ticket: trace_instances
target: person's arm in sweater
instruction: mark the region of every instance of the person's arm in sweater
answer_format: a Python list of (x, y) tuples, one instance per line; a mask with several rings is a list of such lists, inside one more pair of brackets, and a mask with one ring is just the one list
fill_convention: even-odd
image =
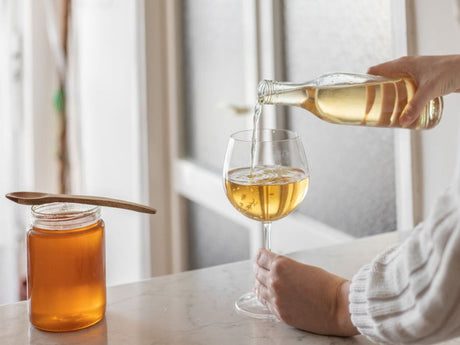
[(434, 208), (428, 218), (414, 230), (410, 237), (400, 246), (380, 255), (369, 264), (365, 266), (353, 277), (349, 295), (351, 319), (359, 331), (374, 341), (382, 343), (430, 344), (460, 335), (460, 192), (458, 182), (452, 186), (438, 199)]
[[(352, 283), (318, 268), (302, 264), (282, 256), (263, 250), (259, 252), (255, 268), (256, 276), (256, 291), (260, 300), (283, 321), (298, 328), (322, 334), (339, 335), (354, 335), (360, 332), (379, 342), (400, 343), (429, 343), (459, 335), (460, 329), (460, 314), (455, 311), (460, 310), (460, 282), (457, 283), (460, 271), (460, 209), (458, 185), (457, 181), (438, 201), (437, 205), (426, 221), (418, 227), (404, 244), (379, 255), (372, 263), (362, 268), (355, 276)], [(390, 76), (410, 76), (418, 83), (418, 90), (403, 117), (408, 125), (417, 119), (417, 115), (430, 99), (460, 90), (460, 55), (432, 57), (406, 57), (373, 67), (368, 73)]]

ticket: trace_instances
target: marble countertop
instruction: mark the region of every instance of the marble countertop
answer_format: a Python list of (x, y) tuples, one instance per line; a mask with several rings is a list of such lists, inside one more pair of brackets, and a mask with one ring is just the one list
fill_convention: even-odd
[[(217, 344), (222, 345), (249, 344), (253, 345), (326, 344), (371, 344), (363, 335), (350, 338), (327, 337), (315, 335), (295, 329), (281, 322), (256, 320), (236, 314), (233, 305), (235, 299), (252, 288), (253, 281), (252, 262), (244, 261), (209, 268), (154, 278), (139, 282), (108, 288), (108, 301), (105, 319), (91, 327), (80, 331), (64, 333), (52, 333), (40, 331), (29, 325), (26, 301), (0, 307), (0, 344), (5, 345), (42, 344), (83, 344), (87, 345), (124, 344), (169, 344), (186, 345)], [(294, 253), (290, 256), (300, 261), (321, 267), (350, 279), (359, 268), (383, 249), (398, 242), (398, 233), (388, 233), (349, 242), (341, 245)], [(460, 340), (455, 340), (445, 344), (460, 344)]]

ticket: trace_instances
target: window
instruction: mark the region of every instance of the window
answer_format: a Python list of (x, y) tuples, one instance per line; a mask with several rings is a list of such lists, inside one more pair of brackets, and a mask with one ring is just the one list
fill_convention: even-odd
[[(172, 242), (182, 257), (180, 268), (195, 267), (187, 264), (187, 258), (201, 257), (202, 262), (216, 262), (230, 258), (212, 258), (198, 245), (188, 246), (187, 236), (194, 235), (194, 243), (205, 243), (210, 231), (218, 231), (232, 246), (211, 241), (213, 246), (221, 246), (219, 252), (238, 253), (240, 259), (247, 258), (236, 247), (248, 240), (249, 257), (261, 244), (260, 224), (249, 221), (232, 209), (222, 190), (221, 171), (227, 140), (230, 132), (251, 127), (251, 111), (255, 102), (257, 83), (262, 79), (306, 81), (328, 71), (340, 70), (363, 73), (372, 64), (406, 53), (405, 40), (394, 40), (393, 32), (405, 26), (405, 17), (396, 13), (406, 11), (403, 2), (358, 1), (352, 5), (338, 0), (331, 7), (318, 1), (227, 1), (185, 0), (165, 4), (167, 39), (165, 48), (168, 67), (166, 75), (169, 97), (168, 126), (173, 149), (169, 150), (172, 200), (183, 206), (180, 212), (176, 206), (169, 209), (177, 220)], [(400, 180), (410, 179), (411, 171), (400, 159), (402, 154), (410, 154), (408, 135), (394, 131), (375, 129), (370, 132), (360, 128), (339, 128), (320, 122), (301, 110), (266, 107), (263, 117), (265, 127), (290, 127), (301, 134), (311, 161), (312, 177), (311, 191), (299, 211), (275, 223), (273, 230), (273, 250), (284, 252), (345, 241), (353, 237), (394, 230), (401, 225), (399, 211), (407, 201), (397, 202), (402, 194), (411, 194), (411, 183), (401, 185)], [(352, 198), (355, 208), (345, 208)], [(247, 229), (247, 236), (242, 235), (241, 227)], [(350, 136), (359, 138), (354, 142), (350, 141)], [(147, 45), (155, 45), (148, 38)]]

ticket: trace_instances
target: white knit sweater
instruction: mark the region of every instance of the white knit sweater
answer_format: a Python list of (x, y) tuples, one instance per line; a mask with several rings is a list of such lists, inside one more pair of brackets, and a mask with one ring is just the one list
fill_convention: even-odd
[(373, 341), (379, 343), (406, 344), (430, 344), (460, 336), (460, 185), (458, 176), (455, 183), (442, 194), (428, 218), (414, 229), (409, 237), (401, 245), (391, 248), (378, 256), (369, 264), (363, 267), (353, 278), (350, 290), (350, 310), (352, 321), (359, 331)]

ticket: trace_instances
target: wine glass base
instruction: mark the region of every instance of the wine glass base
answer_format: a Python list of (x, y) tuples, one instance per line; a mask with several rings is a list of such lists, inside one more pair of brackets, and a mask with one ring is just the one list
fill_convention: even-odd
[(270, 312), (271, 311), (260, 302), (258, 300), (256, 296), (252, 291), (241, 296), (235, 303), (235, 307), (238, 313), (247, 316), (254, 318), (261, 319), (270, 320), (274, 320), (278, 321), (278, 318)]

